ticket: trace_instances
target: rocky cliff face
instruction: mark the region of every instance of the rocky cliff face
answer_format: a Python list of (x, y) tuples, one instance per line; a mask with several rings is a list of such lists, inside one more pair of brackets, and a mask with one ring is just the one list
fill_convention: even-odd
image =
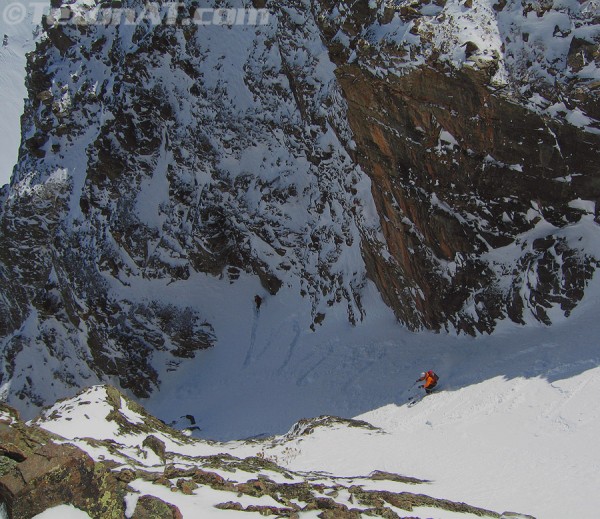
[[(313, 330), (333, 308), (342, 307), (350, 322), (358, 323), (366, 311), (360, 296), (370, 277), (401, 322), (412, 328), (491, 331), (498, 319), (551, 321), (552, 312), (569, 313), (580, 299), (597, 263), (585, 244), (586, 229), (596, 223), (596, 202), (600, 196), (598, 72), (599, 22), (593, 0), (557, 8), (538, 3), (440, 2), (253, 2), (269, 9), (269, 23), (228, 26), (185, 23), (195, 13), (193, 4), (180, 10), (175, 24), (162, 23), (137, 0), (120, 3), (136, 16), (136, 24), (89, 23), (93, 2), (71, 1), (45, 23), (46, 35), (29, 61), (28, 90), (20, 160), (9, 189), (3, 190), (0, 239), (2, 370), (3, 391), (36, 406), (79, 385), (109, 379), (143, 398), (161, 382), (156, 365), (176, 369), (181, 360), (219, 340), (205, 312), (215, 293), (252, 276), (260, 279), (264, 295), (290, 291), (309, 301)], [(180, 297), (165, 297), (166, 288), (175, 286)], [(45, 366), (32, 379), (30, 366)], [(227, 300), (212, 303), (227, 312)]]
[[(179, 359), (214, 344), (214, 329), (199, 310), (213, 295), (244, 277), (258, 276), (266, 296), (287, 288), (310, 301), (311, 317), (318, 324), (331, 306), (342, 305), (352, 323), (361, 320), (360, 291), (366, 280), (359, 247), (363, 233), (377, 234), (376, 220), (364, 215), (372, 213), (368, 180), (345, 151), (352, 137), (346, 121), (346, 108), (312, 14), (301, 1), (279, 8), (269, 24), (228, 27), (156, 23), (140, 0), (126, 3), (140, 23), (116, 25), (80, 22), (92, 12), (86, 2), (71, 2), (45, 23), (47, 36), (30, 57), (28, 80), (30, 96), (23, 119), (24, 135), (20, 161), (2, 203), (2, 288), (3, 384), (10, 382), (12, 396), (40, 405), (49, 391), (60, 397), (65, 388), (109, 377), (141, 398), (160, 382), (154, 365), (177, 367)], [(163, 290), (170, 285), (179, 286), (179, 295), (166, 304)], [(46, 367), (35, 382), (25, 373), (31, 365)]]
[[(496, 321), (507, 317), (521, 323), (530, 312), (539, 320), (550, 324), (548, 310), (557, 306), (567, 315), (581, 297), (597, 263), (578, 242), (588, 215), (597, 217), (595, 205), (600, 195), (600, 133), (597, 120), (576, 117), (584, 112), (597, 119), (600, 107), (600, 85), (596, 79), (600, 62), (598, 16), (589, 2), (556, 9), (550, 4), (427, 1), (417, 2), (355, 3), (352, 9), (343, 2), (325, 2), (319, 18), (348, 107), (348, 118), (357, 145), (353, 157), (372, 178), (372, 191), (391, 258), (366, 243), (364, 250), (369, 273), (400, 319), (413, 327), (442, 328), (449, 324), (468, 332), (493, 330)], [(552, 20), (557, 23), (554, 33), (540, 33)], [(475, 33), (468, 24), (477, 22)]]

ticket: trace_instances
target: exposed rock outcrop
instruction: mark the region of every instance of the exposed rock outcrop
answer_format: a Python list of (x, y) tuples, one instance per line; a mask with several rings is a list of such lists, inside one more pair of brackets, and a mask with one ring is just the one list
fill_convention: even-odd
[[(356, 143), (352, 156), (371, 177), (373, 194), (390, 257), (381, 253), (380, 245), (364, 240), (363, 249), (369, 273), (400, 320), (415, 328), (451, 328), (468, 332), (490, 332), (499, 318), (522, 322), (528, 314), (549, 325), (548, 308), (559, 307), (567, 316), (581, 298), (598, 262), (576, 243), (585, 231), (570, 229), (575, 235), (567, 239), (565, 230), (590, 215), (597, 220), (600, 191), (600, 127), (581, 128), (528, 106), (519, 88), (525, 81), (520, 65), (493, 51), (474, 61), (479, 48), (468, 40), (462, 63), (457, 63), (447, 46), (461, 44), (458, 23), (448, 19), (447, 40), (436, 39), (430, 29), (431, 16), (417, 2), (408, 10), (388, 1), (384, 9), (364, 0), (349, 7), (343, 2), (321, 2), (324, 8), (319, 17), (336, 68), (336, 74), (348, 104), (348, 118)], [(558, 86), (567, 74), (554, 73), (552, 85), (541, 78), (528, 86), (529, 95), (546, 96), (546, 104), (564, 99), (572, 111), (584, 106), (592, 116), (600, 95), (592, 83), (572, 77), (564, 89)], [(584, 44), (574, 39), (568, 54), (589, 61), (597, 54), (598, 42)], [(493, 27), (499, 17), (479, 6), (479, 16)], [(504, 68), (509, 78), (499, 85), (498, 69)], [(588, 199), (590, 210), (576, 202)], [(413, 37), (401, 36), (403, 30), (413, 33)], [(445, 10), (437, 9), (440, 20)]]
[[(28, 519), (48, 509), (61, 504), (71, 504), (86, 512), (93, 518), (123, 518), (125, 510), (125, 486), (115, 478), (103, 464), (96, 462), (85, 452), (74, 446), (57, 442), (53, 436), (39, 428), (26, 425), (16, 417), (9, 423), (0, 419), (0, 441), (3, 446), (0, 452), (0, 499), (6, 507), (9, 519)], [(12, 412), (0, 403), (0, 412), (5, 413)]]
[[(385, 297), (401, 319), (417, 327), (440, 328), (451, 322), (457, 329), (491, 331), (497, 319), (507, 317), (522, 323), (524, 306), (528, 305), (540, 320), (548, 322), (544, 310), (557, 303), (567, 315), (583, 295), (585, 286), (595, 270), (596, 261), (560, 237), (560, 230), (584, 217), (586, 212), (569, 207), (577, 199), (600, 201), (600, 138), (569, 126), (548, 121), (501, 97), (490, 94), (480, 72), (466, 70), (451, 77), (426, 67), (402, 77), (378, 81), (351, 66), (339, 69), (340, 81), (349, 99), (349, 116), (358, 143), (357, 158), (372, 176), (374, 198), (378, 206), (388, 247), (395, 261), (389, 263), (375, 250), (365, 248), (369, 269)], [(520, 243), (520, 259), (512, 267), (510, 286), (503, 290), (499, 287), (505, 274), (482, 258), (487, 252)], [(546, 234), (528, 239), (526, 235), (543, 222), (551, 223)], [(521, 271), (532, 272), (537, 286), (529, 287)], [(468, 316), (464, 304), (473, 303), (477, 313)], [(562, 180), (576, 172), (587, 172), (567, 182)], [(523, 299), (523, 291), (532, 287), (531, 297)]]
[(174, 505), (165, 502), (153, 496), (147, 495), (143, 495), (138, 501), (135, 509), (131, 518), (134, 519), (153, 519), (157, 518), (174, 519), (182, 519), (183, 517), (178, 508)]

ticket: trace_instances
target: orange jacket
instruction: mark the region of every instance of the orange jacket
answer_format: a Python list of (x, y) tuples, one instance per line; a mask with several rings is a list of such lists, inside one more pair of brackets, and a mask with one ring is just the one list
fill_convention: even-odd
[(430, 370), (426, 372), (424, 377), (419, 378), (418, 381), (425, 381), (424, 388), (426, 389), (434, 387), (437, 383), (438, 378), (436, 374), (431, 370)]

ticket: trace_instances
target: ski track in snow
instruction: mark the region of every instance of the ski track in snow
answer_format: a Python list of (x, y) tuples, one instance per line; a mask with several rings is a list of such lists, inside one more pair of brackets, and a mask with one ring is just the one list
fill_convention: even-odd
[(252, 326), (251, 334), (249, 344), (248, 351), (246, 357), (244, 361), (244, 367), (248, 366), (252, 360), (252, 354), (255, 347), (256, 341), (256, 336), (259, 320), (260, 314), (260, 310), (256, 308), (256, 310)]
[(301, 332), (299, 324), (297, 321), (294, 321), (292, 328), (294, 335), (292, 342), (290, 344), (287, 355), (283, 363), (279, 369), (283, 370), (287, 367), (291, 360), (294, 353), (300, 337)]
[(312, 379), (310, 378), (312, 373), (320, 367), (326, 360), (328, 356), (325, 356), (320, 359), (313, 365), (304, 373), (297, 378), (296, 383), (297, 386), (301, 386), (305, 385), (308, 380), (309, 383)]

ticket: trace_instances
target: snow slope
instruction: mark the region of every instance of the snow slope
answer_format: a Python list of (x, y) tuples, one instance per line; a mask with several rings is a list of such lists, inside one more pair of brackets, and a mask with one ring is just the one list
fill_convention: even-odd
[(347, 431), (326, 432), (304, 441), (299, 447), (292, 443), (286, 447), (297, 450), (288, 465), (297, 469), (325, 470), (345, 474), (365, 473), (375, 468), (406, 473), (434, 481), (435, 491), (452, 499), (468, 499), (472, 503), (494, 509), (504, 506), (514, 510), (524, 510), (540, 518), (594, 517), (600, 502), (594, 490), (600, 466), (600, 455), (596, 439), (599, 414), (594, 402), (600, 388), (600, 369), (592, 368), (572, 378), (551, 382), (540, 377), (529, 379), (521, 377), (510, 380), (500, 376), (468, 387), (433, 395), (412, 408), (391, 404), (364, 414), (358, 417), (386, 430), (387, 436), (368, 436)]
[(85, 513), (70, 505), (61, 505), (49, 509), (40, 514), (36, 515), (33, 519), (88, 519), (89, 515)]
[[(120, 397), (114, 389), (98, 386), (83, 392), (76, 398), (58, 403), (43, 413), (37, 424), (69, 439), (96, 459), (110, 462), (116, 472), (128, 471), (129, 492), (125, 498), (126, 507), (125, 516), (131, 517), (141, 495), (151, 495), (176, 506), (186, 518), (194, 517), (213, 518), (231, 516), (241, 510), (221, 505), (236, 504), (247, 511), (262, 512), (248, 507), (273, 507), (280, 512), (263, 514), (305, 518), (328, 517), (318, 511), (336, 508), (362, 510), (378, 508), (378, 517), (403, 517), (409, 511), (440, 519), (453, 519), (476, 517), (499, 517), (492, 511), (446, 500), (440, 501), (437, 490), (426, 481), (395, 474), (377, 472), (349, 477), (332, 475), (313, 471), (294, 471), (280, 467), (281, 462), (269, 446), (280, 445), (285, 460), (298, 449), (286, 446), (319, 430), (326, 432), (361, 430), (368, 436), (385, 436), (384, 432), (366, 423), (325, 417), (300, 423), (286, 436), (262, 441), (215, 443), (185, 438), (146, 414), (142, 409)], [(155, 442), (164, 445), (162, 453), (147, 442), (150, 432)], [(112, 436), (105, 436), (107, 425), (112, 429)], [(380, 497), (368, 496), (367, 492), (379, 492)], [(296, 514), (290, 515), (290, 506), (296, 506)], [(399, 515), (383, 514), (384, 508)], [(184, 483), (189, 485), (184, 492)]]
[[(429, 493), (496, 509), (510, 508), (534, 514), (537, 518), (594, 517), (600, 504), (596, 489), (600, 464), (600, 448), (594, 434), (600, 425), (600, 413), (596, 404), (600, 381), (597, 308), (600, 301), (600, 280), (596, 279), (585, 299), (567, 322), (558, 314), (552, 329), (533, 322), (525, 328), (504, 322), (492, 336), (473, 338), (428, 333), (412, 334), (400, 327), (371, 284), (362, 292), (362, 304), (368, 310), (362, 323), (351, 327), (344, 307), (334, 307), (312, 333), (311, 302), (298, 296), (298, 287), (284, 287), (275, 299), (266, 295), (258, 280), (242, 273), (235, 285), (195, 272), (187, 281), (130, 279), (127, 289), (115, 283), (114, 292), (133, 293), (141, 300), (193, 306), (212, 324), (219, 339), (218, 347), (203, 351), (174, 371), (171, 358), (157, 352), (155, 366), (162, 366), (160, 391), (142, 403), (154, 414), (181, 427), (192, 425), (186, 415), (193, 416), (199, 430), (196, 434), (205, 438), (228, 440), (284, 433), (299, 418), (327, 414), (362, 418), (383, 429), (386, 434), (375, 434), (343, 426), (321, 429), (303, 438), (292, 435), (257, 443), (202, 444), (202, 455), (224, 451), (243, 456), (260, 453), (295, 470), (324, 470), (340, 475), (365, 474), (377, 468), (432, 479)], [(117, 435), (102, 414), (49, 424), (48, 428), (70, 437)], [(441, 375), (441, 391), (410, 408), (405, 405), (420, 370), (433, 368)], [(220, 517), (230, 512), (206, 509), (211, 501), (199, 491), (181, 505), (187, 516)], [(589, 251), (600, 243), (597, 226), (583, 221), (564, 233), (589, 240)], [(28, 374), (37, 359), (34, 349), (22, 357), (21, 373)], [(357, 261), (348, 254), (339, 256), (339, 270), (351, 272)], [(156, 186), (149, 182), (142, 198), (147, 202)], [(259, 310), (253, 305), (256, 293), (266, 298)], [(132, 437), (128, 445), (134, 454), (140, 438)], [(55, 382), (48, 369), (37, 363), (51, 384)], [(151, 214), (160, 217), (155, 203)], [(150, 211), (148, 203), (137, 209)]]
[[(596, 489), (600, 464), (600, 448), (597, 441), (600, 413), (596, 402), (600, 386), (600, 349), (596, 343), (600, 328), (596, 314), (600, 299), (600, 279), (596, 279), (585, 300), (569, 319), (550, 327), (534, 325), (524, 328), (508, 323), (492, 336), (473, 338), (426, 333), (412, 334), (402, 330), (380, 304), (377, 317), (356, 328), (325, 321), (321, 334), (300, 333), (294, 324), (302, 319), (278, 299), (276, 305), (266, 300), (250, 327), (228, 327), (230, 343), (239, 346), (206, 351), (176, 373), (165, 373), (161, 392), (143, 403), (160, 418), (189, 428), (192, 415), (200, 437), (230, 440), (285, 432), (299, 418), (327, 414), (359, 418), (381, 428), (384, 434), (338, 424), (303, 435), (293, 433), (256, 442), (201, 443), (183, 448), (167, 441), (167, 450), (177, 450), (183, 454), (209, 456), (223, 451), (240, 458), (260, 454), (296, 472), (323, 471), (339, 477), (363, 475), (377, 469), (430, 480), (425, 494), (465, 502), (488, 509), (521, 511), (542, 519), (594, 518), (600, 502)], [(133, 454), (142, 439), (102, 428), (115, 426), (101, 422), (106, 412), (92, 413), (84, 407), (85, 421), (69, 401), (59, 409), (71, 413), (62, 420), (50, 420), (54, 408), (47, 413), (45, 428), (68, 437), (114, 437)], [(440, 391), (409, 408), (406, 400), (418, 390), (411, 387), (420, 370), (434, 368), (441, 376)], [(226, 513), (210, 508), (220, 497), (199, 492), (174, 503), (190, 518), (201, 509), (204, 517), (219, 517)], [(241, 318), (253, 309), (244, 307), (245, 297), (231, 303), (231, 312)], [(168, 490), (139, 481), (139, 492), (161, 491), (168, 501)], [(445, 512), (420, 511), (425, 517), (446, 518)], [(103, 397), (101, 390), (96, 400), (87, 395), (83, 399), (101, 404)], [(133, 411), (125, 410), (130, 422), (140, 421)], [(378, 308), (374, 294), (368, 307)], [(151, 455), (145, 461), (151, 464), (159, 461)], [(225, 315), (220, 325), (227, 329)], [(398, 484), (390, 484), (398, 492)]]

